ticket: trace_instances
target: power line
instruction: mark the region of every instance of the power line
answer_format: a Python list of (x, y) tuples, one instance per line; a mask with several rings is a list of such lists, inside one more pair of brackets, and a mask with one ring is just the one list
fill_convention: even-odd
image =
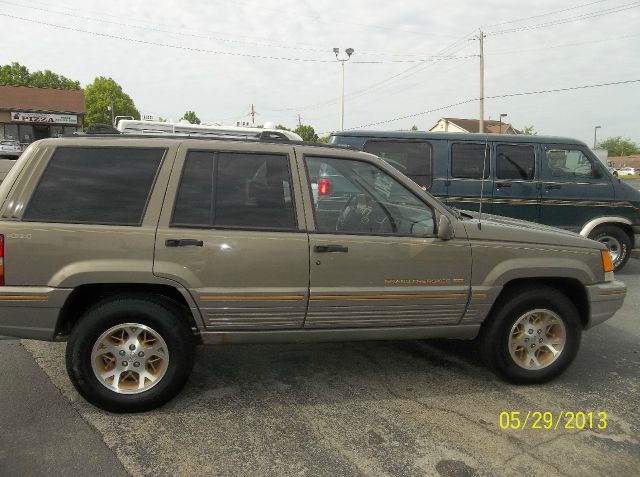
[(632, 9), (640, 7), (640, 2), (632, 2), (632, 3), (588, 13), (575, 16), (534, 25), (525, 26), (508, 29), (500, 30), (488, 33), (486, 34), (493, 36), (523, 31), (527, 31), (559, 25), (587, 19), (599, 17)]
[(605, 2), (610, 0), (598, 0), (595, 1), (567, 8), (552, 11), (542, 14), (535, 15), (506, 21), (494, 24), (482, 26), (487, 29), (512, 23), (518, 23), (533, 19), (539, 18), (569, 11), (586, 7)]
[[(490, 96), (486, 96), (486, 99), (494, 99), (533, 95), (569, 91), (609, 86), (636, 83), (640, 82), (640, 79), (628, 80), (595, 84), (543, 90), (503, 94)], [(421, 112), (367, 124), (347, 129), (348, 130), (360, 129), (379, 125), (419, 116), (449, 108), (478, 101), (478, 98), (472, 98), (455, 103)]]
[[(194, 38), (218, 41), (226, 43), (255, 46), (267, 48), (280, 48), (292, 50), (307, 51), (318, 53), (332, 53), (331, 48), (327, 48), (298, 45), (291, 45), (276, 43), (267, 38), (260, 38), (267, 41), (265, 42), (253, 41), (247, 40), (244, 34), (242, 40), (231, 38), (227, 38), (211, 35), (230, 35), (229, 33), (215, 32), (205, 32), (206, 34), (193, 33), (193, 29), (189, 32), (177, 31), (174, 29), (159, 28), (157, 25), (153, 26), (138, 25), (121, 21), (109, 20), (104, 18), (104, 14), (99, 18), (92, 16), (80, 15), (63, 11), (38, 6), (24, 5), (4, 0), (0, 0), (0, 3), (7, 5), (61, 15), (82, 20), (87, 20), (105, 24), (114, 25), (161, 33), (165, 33), (190, 38)], [(430, 55), (421, 53), (401, 53), (388, 51), (362, 50), (358, 49), (359, 55), (368, 56), (414, 57), (433, 58)], [(114, 15), (105, 15), (112, 18), (123, 19)], [(160, 23), (161, 26), (171, 26)], [(371, 63), (384, 63), (380, 61)]]
[[(419, 72), (427, 67), (437, 64), (438, 60), (434, 62), (425, 64), (416, 64), (408, 68), (359, 90), (345, 95), (345, 98), (353, 99), (361, 96), (379, 88), (396, 82)], [(333, 99), (301, 107), (276, 109), (264, 108), (275, 112), (292, 111), (306, 111), (336, 104), (340, 100), (336, 99)], [(453, 53), (456, 53), (467, 47), (466, 42), (475, 30), (463, 36), (448, 46), (437, 52), (436, 55), (442, 55), (457, 47), (462, 43), (461, 47)]]
[[(260, 59), (279, 60), (299, 62), (333, 63), (335, 60), (326, 60), (314, 58), (281, 57), (281, 56), (262, 55), (247, 53), (212, 50), (204, 48), (190, 47), (153, 41), (144, 40), (117, 35), (97, 32), (89, 30), (51, 23), (2, 13), (0, 13), (0, 16), (5, 16), (10, 18), (34, 23), (66, 30), (84, 33), (107, 38), (115, 39), (149, 45), (183, 50), (204, 53)], [(446, 56), (435, 56), (422, 59), (404, 60), (354, 61), (355, 64), (373, 64), (396, 63), (425, 63), (438, 61), (463, 59), (466, 57)], [(8, 3), (1, 0), (0, 3)], [(157, 32), (162, 30), (153, 29)], [(324, 50), (325, 53), (331, 50)]]
[(516, 54), (538, 51), (546, 51), (558, 48), (561, 48), (601, 43), (635, 37), (640, 36), (640, 32), (636, 34), (626, 35), (615, 37), (579, 42), (566, 43), (551, 45), (547, 45), (540, 47), (523, 49), (498, 51), (491, 52), (493, 56)]

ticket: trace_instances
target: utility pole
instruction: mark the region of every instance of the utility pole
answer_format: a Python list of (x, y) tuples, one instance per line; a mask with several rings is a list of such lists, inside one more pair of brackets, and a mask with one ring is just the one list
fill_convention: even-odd
[(479, 132), (484, 134), (484, 101), (485, 97), (484, 92), (484, 41), (485, 35), (481, 29), (479, 32), (480, 58), (480, 96), (479, 100), (480, 104)]
[(301, 115), (299, 113), (298, 116), (298, 126), (301, 127), (302, 125), (301, 119)]
[(254, 107), (254, 104), (251, 104), (251, 113), (252, 122), (252, 126), (255, 125), (255, 115), (257, 114)]

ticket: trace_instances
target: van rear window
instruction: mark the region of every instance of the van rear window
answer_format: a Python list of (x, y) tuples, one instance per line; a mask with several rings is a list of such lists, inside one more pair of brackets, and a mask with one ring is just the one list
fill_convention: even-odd
[(365, 143), (364, 151), (374, 154), (378, 156), (407, 176), (423, 188), (430, 188), (432, 181), (432, 148), (431, 144), (425, 141), (380, 140), (370, 140)]

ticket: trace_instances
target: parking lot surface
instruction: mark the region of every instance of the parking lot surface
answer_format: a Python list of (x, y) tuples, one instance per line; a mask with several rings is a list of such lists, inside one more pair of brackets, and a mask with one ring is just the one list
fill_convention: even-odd
[[(258, 345), (199, 349), (193, 374), (184, 392), (162, 409), (138, 415), (115, 415), (98, 410), (78, 397), (64, 370), (64, 343), (21, 342), (62, 394), (56, 413), (74, 411), (101, 440), (121, 464), (107, 473), (125, 472), (137, 476), (214, 475), (235, 476), (340, 476), (363, 475), (387, 476), (592, 475), (636, 475), (640, 465), (640, 345), (640, 260), (633, 259), (618, 277), (628, 284), (629, 292), (624, 306), (612, 320), (584, 333), (580, 352), (573, 366), (561, 377), (548, 385), (523, 387), (503, 383), (481, 365), (473, 343), (441, 340), (300, 345)], [(604, 412), (608, 416), (605, 429), (548, 429), (502, 430), (499, 415), (504, 412), (550, 411), (556, 419), (563, 412)], [(43, 444), (35, 441), (33, 452), (37, 453)], [(24, 389), (25, 398), (39, 390)], [(61, 466), (55, 473), (69, 470)]]

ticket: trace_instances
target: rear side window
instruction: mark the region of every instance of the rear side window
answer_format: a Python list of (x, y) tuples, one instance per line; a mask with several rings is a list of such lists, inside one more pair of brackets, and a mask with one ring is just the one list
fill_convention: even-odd
[(432, 182), (432, 147), (430, 143), (419, 141), (391, 141), (371, 140), (366, 142), (364, 149), (367, 152), (377, 155), (424, 188), (430, 187)]
[(532, 180), (535, 173), (535, 154), (533, 146), (523, 145), (498, 145), (496, 148), (496, 178), (501, 179)]
[(140, 225), (142, 220), (155, 178), (165, 153), (165, 149), (153, 148), (107, 148), (63, 147), (56, 150), (41, 178), (23, 216), (23, 220), (29, 221), (126, 225)]
[(284, 155), (248, 153), (191, 151), (188, 155), (183, 171), (171, 223), (174, 226), (204, 228), (222, 227), (227, 228), (289, 230), (297, 228), (294, 206), (291, 189), (291, 179), (288, 156)]
[(489, 177), (490, 169), (490, 157), (488, 145), (484, 144), (462, 143), (456, 143), (451, 145), (451, 176), (455, 178), (480, 179), (483, 177), (483, 169), (485, 179)]

